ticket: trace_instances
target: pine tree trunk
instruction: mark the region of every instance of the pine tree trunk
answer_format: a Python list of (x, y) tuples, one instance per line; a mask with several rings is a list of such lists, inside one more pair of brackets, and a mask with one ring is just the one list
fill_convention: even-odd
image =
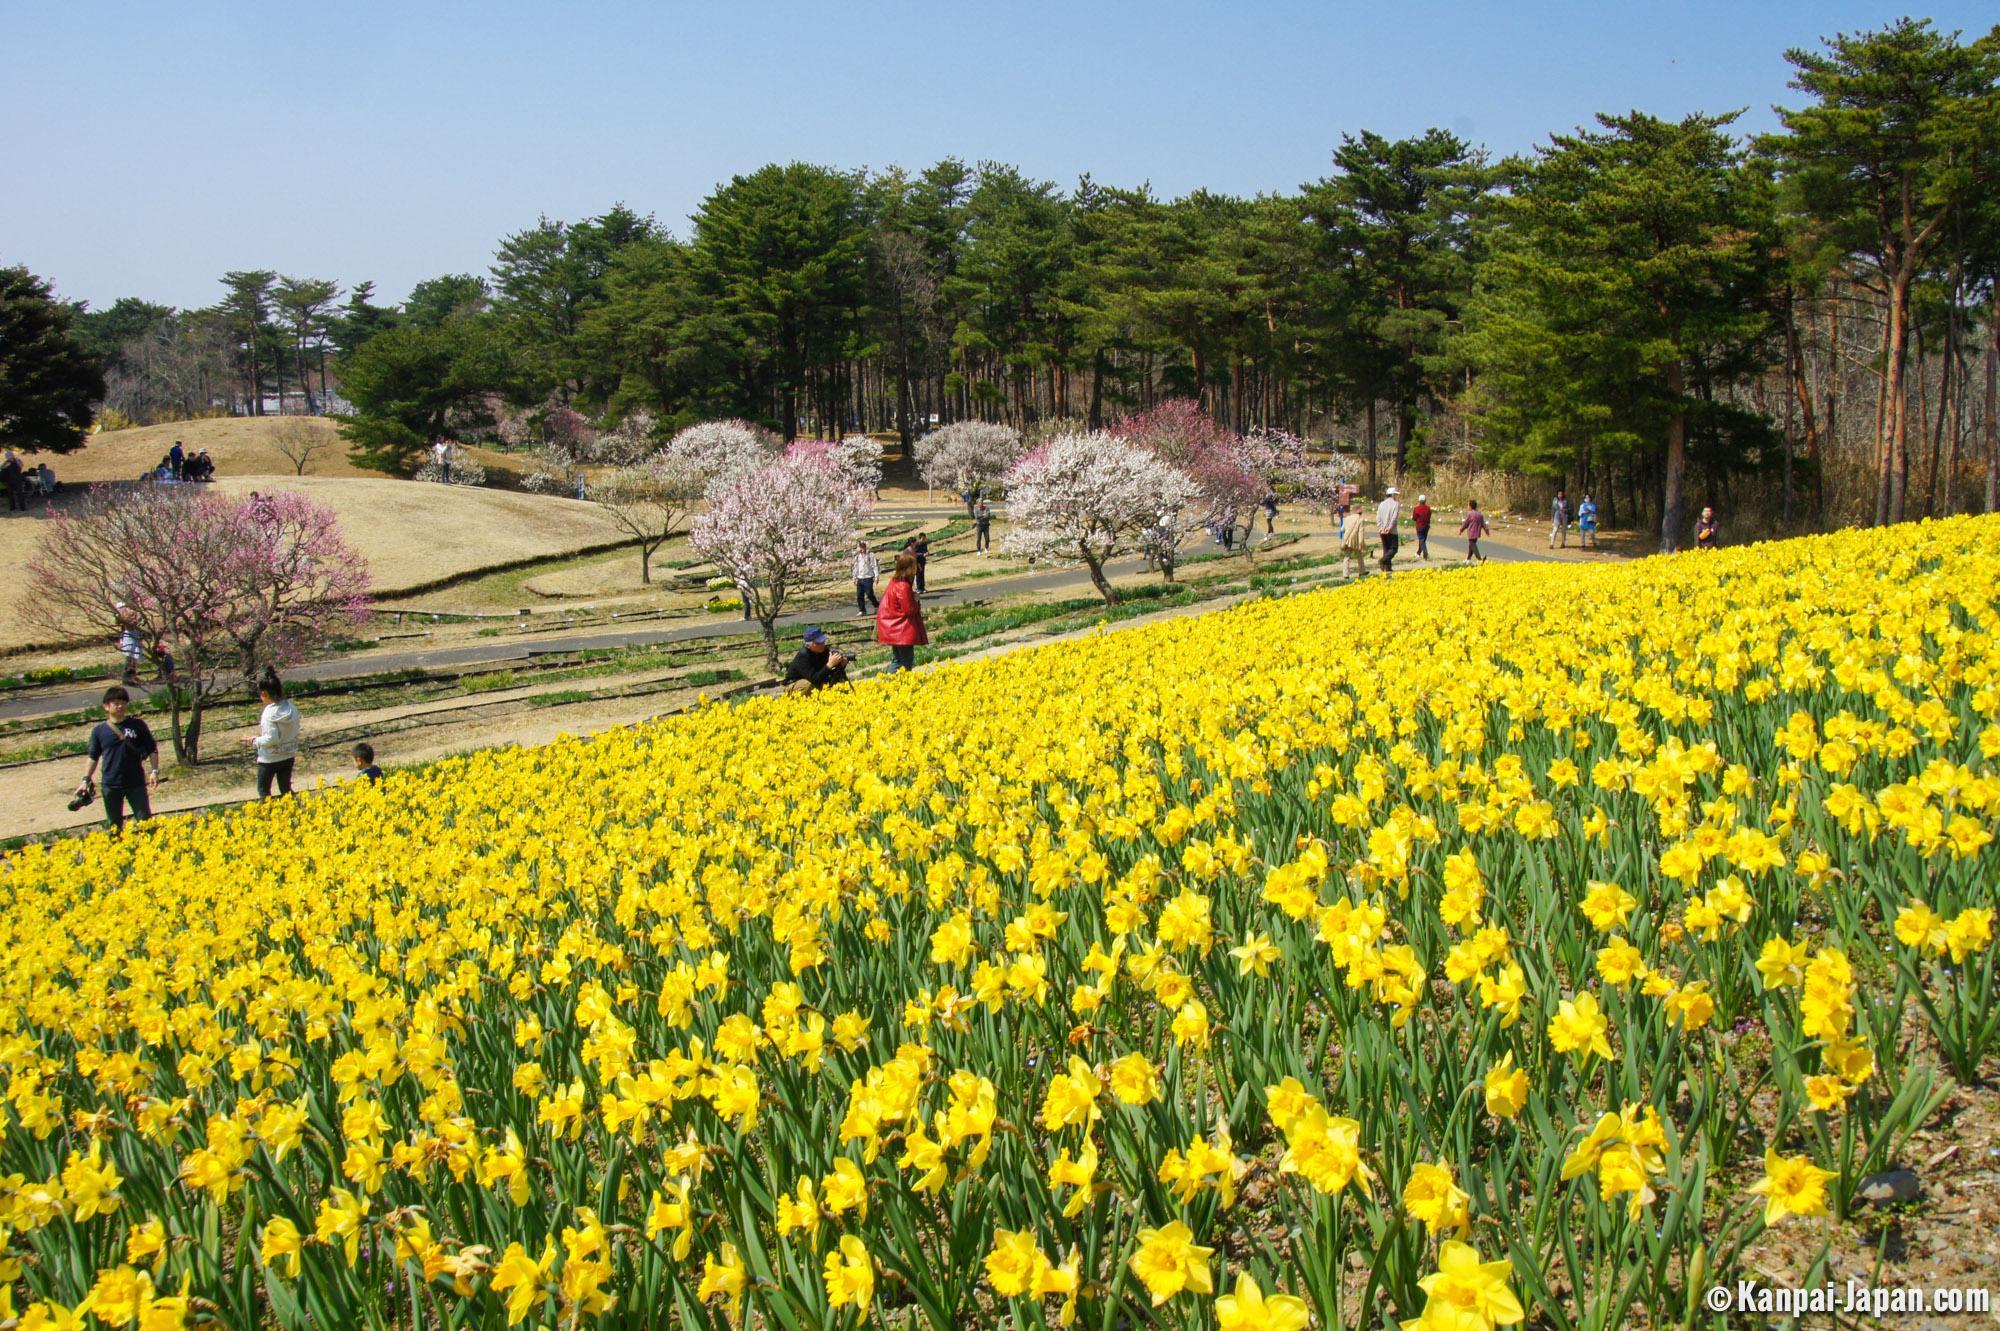
[(1377, 483), (1377, 403), (1371, 394), (1365, 409), (1365, 446), (1367, 485), (1369, 493), (1373, 496)]
[(1987, 350), (1985, 384), (1985, 417), (1984, 426), (1986, 438), (1985, 511), (1990, 514), (2000, 510), (2000, 310), (1991, 310), (1988, 314), (1990, 344)]
[[(1671, 553), (1679, 549), (1679, 539), (1683, 516), (1686, 455), (1686, 418), (1684, 410), (1675, 410), (1668, 423), (1664, 484), (1662, 494), (1661, 536), (1661, 553)], [(1677, 401), (1681, 397), (1684, 387), (1684, 368), (1677, 359), (1668, 372), (1668, 390)]]
[(1909, 289), (1913, 275), (1907, 263), (1892, 283), (1885, 338), (1884, 419), (1882, 460), (1884, 471), (1878, 490), (1878, 524), (1901, 522), (1904, 517), (1908, 470), (1907, 400), (1908, 320)]

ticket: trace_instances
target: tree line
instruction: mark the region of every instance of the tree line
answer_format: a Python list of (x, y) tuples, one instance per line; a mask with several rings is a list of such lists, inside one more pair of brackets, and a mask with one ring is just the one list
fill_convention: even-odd
[[(1085, 178), (1067, 190), (997, 162), (867, 172), (790, 162), (735, 177), (704, 200), (683, 238), (623, 205), (577, 223), (545, 219), (500, 241), (491, 271), (422, 282), (398, 309), (323, 282), (232, 272), (215, 309), (182, 314), (128, 301), (78, 321), (123, 379), (253, 412), (271, 395), (316, 410), (336, 387), (350, 406), (343, 425), (360, 461), (407, 472), (438, 435), (531, 442), (558, 409), (611, 424), (643, 410), (665, 437), (695, 421), (742, 416), (790, 438), (894, 430), (908, 443), (939, 422), (987, 420), (1035, 434), (1060, 421), (1086, 428), (1187, 397), (1230, 430), (1284, 430), (1353, 451), (1368, 477), (1489, 468), (1596, 491), (1610, 525), (1658, 525), (1665, 548), (1680, 544), (1692, 495), (1779, 530), (1941, 513), (1996, 502), (1996, 361), (2000, 361), (2000, 28), (1970, 39), (1909, 19), (1788, 52), (1793, 92), (1774, 132), (1745, 137), (1734, 114), (1605, 115), (1526, 156), (1497, 159), (1441, 128), (1398, 140), (1368, 131), (1342, 136), (1328, 175), (1290, 192), (1239, 198), (1200, 189), (1177, 199)], [(192, 343), (212, 348), (192, 391), (166, 368)]]

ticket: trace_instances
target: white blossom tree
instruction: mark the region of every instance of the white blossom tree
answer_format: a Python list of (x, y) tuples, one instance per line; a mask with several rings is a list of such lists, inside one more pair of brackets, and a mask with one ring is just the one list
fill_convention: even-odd
[(650, 561), (654, 554), (692, 517), (704, 494), (707, 477), (664, 450), (630, 465), (615, 467), (584, 483), (583, 497), (599, 506), (619, 529), (632, 537), (641, 554), (642, 584), (650, 584)]
[(775, 625), (785, 607), (802, 589), (835, 576), (844, 564), (856, 522), (867, 505), (867, 496), (823, 456), (782, 456), (720, 480), (708, 491), (706, 511), (692, 524), (691, 544), (746, 592), (752, 615), (762, 627), (769, 667), (774, 675), (780, 668)]
[(783, 452), (782, 442), (772, 433), (742, 419), (724, 419), (699, 423), (685, 428), (671, 438), (663, 449), (690, 469), (703, 475), (710, 484), (759, 466)]
[[(918, 471), (928, 487), (947, 490), (957, 495), (968, 495), (979, 486), (1002, 478), (1023, 453), (1020, 433), (1005, 425), (975, 421), (958, 421), (928, 433), (915, 442), (915, 458)], [(967, 501), (969, 515), (973, 506)]]
[[(663, 445), (657, 445), (655, 417), (644, 411), (632, 413), (615, 426), (562, 451), (565, 457), (544, 457), (536, 474), (548, 477), (549, 488), (570, 492), (581, 480), (581, 497), (599, 505), (619, 528), (631, 536), (641, 552), (642, 583), (650, 584), (650, 560), (660, 547), (685, 528), (708, 489), (720, 481), (775, 457), (780, 446), (774, 435), (740, 420), (706, 422), (681, 430)], [(585, 468), (600, 468), (593, 477)]]
[(789, 456), (819, 460), (834, 468), (856, 489), (864, 492), (872, 498), (877, 498), (882, 474), (881, 448), (878, 442), (866, 435), (850, 435), (836, 442), (805, 439), (795, 441), (786, 451)]
[(1104, 574), (1105, 564), (1118, 555), (1152, 546), (1163, 527), (1177, 526), (1199, 495), (1199, 486), (1188, 474), (1120, 436), (1099, 432), (1057, 436), (1018, 462), (1006, 474), (1012, 530), (1002, 544), (1005, 550), (1037, 560), (1078, 558), (1087, 566), (1093, 583), (1108, 605), (1116, 602), (1116, 592)]

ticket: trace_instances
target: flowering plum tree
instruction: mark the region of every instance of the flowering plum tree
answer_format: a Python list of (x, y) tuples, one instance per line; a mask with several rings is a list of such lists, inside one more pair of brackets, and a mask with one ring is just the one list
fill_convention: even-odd
[(794, 456), (823, 458), (844, 476), (857, 489), (865, 492), (872, 498), (878, 498), (883, 469), (880, 444), (867, 434), (847, 435), (837, 442), (818, 440), (800, 440), (793, 443), (787, 451)]
[(673, 436), (664, 450), (706, 478), (704, 484), (717, 482), (740, 471), (754, 468), (779, 455), (783, 448), (782, 442), (772, 433), (742, 419), (726, 419), (699, 423), (685, 428)]
[(868, 500), (825, 456), (783, 456), (721, 480), (708, 493), (706, 511), (694, 521), (691, 538), (694, 547), (746, 592), (752, 614), (761, 626), (773, 675), (780, 669), (775, 625), (785, 606), (801, 589), (831, 577), (842, 564), (856, 522)]
[(1114, 604), (1117, 597), (1103, 570), (1114, 556), (1151, 545), (1164, 527), (1179, 527), (1184, 512), (1199, 499), (1197, 481), (1151, 451), (1114, 434), (1099, 433), (1058, 435), (1015, 464), (1006, 475), (1012, 530), (1003, 543), (1005, 550), (1035, 559), (1081, 558), (1105, 603)]
[(342, 538), (334, 512), (293, 492), (243, 498), (180, 490), (92, 491), (76, 508), (54, 514), (27, 570), (38, 591), (25, 612), (38, 626), (65, 636), (94, 631), (110, 638), (131, 627), (168, 680), (173, 745), (183, 763), (199, 761), (203, 712), (208, 702), (236, 683), (252, 681), (263, 667), (293, 666), (364, 613), (367, 578), (364, 561)]
[[(632, 537), (641, 554), (642, 583), (650, 584), (650, 558), (692, 518), (706, 490), (722, 479), (776, 456), (780, 444), (771, 434), (740, 420), (706, 422), (681, 430), (663, 446), (656, 446), (654, 417), (638, 411), (588, 442), (565, 467), (555, 458), (546, 459), (539, 470), (548, 474), (554, 486), (566, 478), (571, 488), (581, 481), (581, 496), (602, 507), (617, 527)], [(610, 468), (590, 479), (585, 467), (590, 465)]]
[(1021, 435), (1006, 425), (976, 421), (958, 421), (926, 434), (915, 442), (916, 467), (928, 487), (946, 489), (955, 494), (968, 494), (980, 485), (1000, 479), (1022, 454)]

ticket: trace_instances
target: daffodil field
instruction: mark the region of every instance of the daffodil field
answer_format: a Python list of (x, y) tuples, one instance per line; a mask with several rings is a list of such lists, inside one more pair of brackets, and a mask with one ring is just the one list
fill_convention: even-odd
[(380, 784), (25, 850), (1, 868), (0, 1322), (21, 1326), (973, 1328), (1597, 1327), (1707, 1323), (1698, 1298), (1772, 1225), (1830, 1243), (1862, 1177), (1892, 1165), (1954, 1086), (1976, 1084), (2000, 1043), (1993, 929), (2000, 792), (2000, 520), (1966, 519), (1611, 566), (1495, 566), (1367, 581), (806, 697), (712, 707), (632, 731), (460, 758)]

